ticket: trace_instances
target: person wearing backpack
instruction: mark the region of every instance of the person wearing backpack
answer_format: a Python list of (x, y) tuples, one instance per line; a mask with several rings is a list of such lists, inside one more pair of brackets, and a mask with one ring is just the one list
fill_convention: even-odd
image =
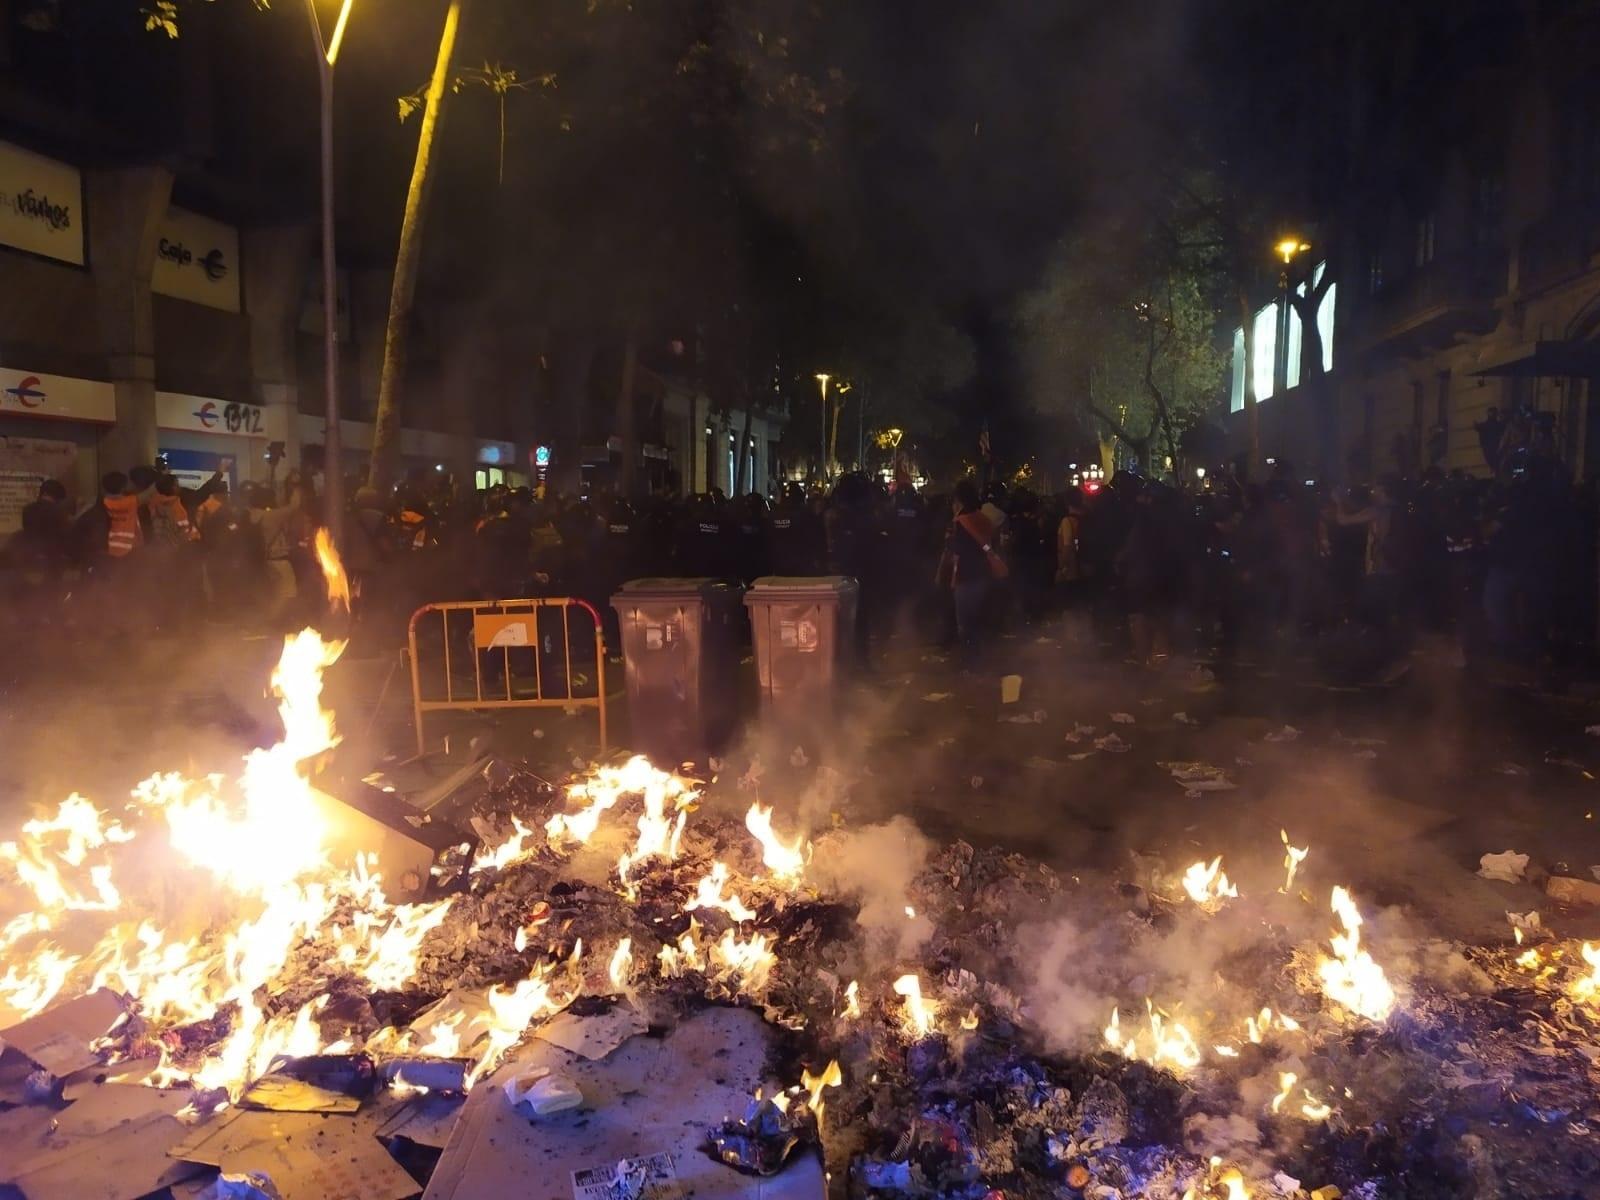
[(935, 580), (952, 590), (960, 658), (964, 669), (970, 669), (975, 663), (980, 647), (985, 606), (994, 580), (1006, 577), (1007, 569), (993, 547), (995, 527), (982, 509), (977, 488), (971, 479), (963, 479), (956, 485), (952, 502), (953, 519), (947, 530), (944, 549)]

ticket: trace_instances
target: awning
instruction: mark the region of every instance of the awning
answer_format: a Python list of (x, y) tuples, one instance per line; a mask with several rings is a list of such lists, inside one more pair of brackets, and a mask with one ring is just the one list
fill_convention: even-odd
[(1466, 373), (1475, 376), (1524, 377), (1583, 377), (1600, 376), (1600, 342), (1564, 340), (1543, 340), (1516, 344), (1485, 354), (1486, 361)]

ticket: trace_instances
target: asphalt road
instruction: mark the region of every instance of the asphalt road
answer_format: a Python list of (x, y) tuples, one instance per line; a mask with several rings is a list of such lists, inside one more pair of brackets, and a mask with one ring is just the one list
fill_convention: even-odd
[[(761, 717), (748, 659), (737, 682), (745, 732), (711, 764), (709, 804), (748, 804), (748, 791), (733, 784), (759, 758), (762, 797), (776, 806), (780, 828), (911, 817), (930, 837), (1005, 845), (1069, 871), (1104, 871), (1134, 878), (1154, 858), (1170, 868), (1219, 855), (1240, 886), (1276, 886), (1283, 876), (1280, 830), (1377, 904), (1405, 906), (1443, 937), (1504, 938), (1504, 911), (1549, 906), (1537, 888), (1484, 881), (1473, 875), (1481, 853), (1511, 849), (1530, 854), (1535, 866), (1588, 877), (1600, 860), (1600, 739), (1583, 731), (1600, 720), (1600, 700), (1498, 687), (1456, 666), (1448, 646), (1422, 647), (1404, 677), (1384, 687), (1329, 687), (1308, 661), (1288, 654), (1270, 667), (1174, 661), (1157, 673), (1111, 660), (1105, 648), (1071, 649), (1050, 625), (1001, 639), (985, 672), (961, 676), (940, 651), (900, 640), (880, 652), (873, 673), (842, 686), (831, 704), (808, 707), (804, 728), (779, 727)], [(279, 642), (213, 627), (196, 637), (151, 639), (112, 658), (78, 653), (59, 669), (36, 668), (0, 697), (0, 835), (39, 803), (53, 803), (74, 790), (110, 805), (152, 770), (230, 771), (248, 747), (276, 739), (276, 715), (265, 687)], [(431, 719), (429, 745), (452, 750), (400, 768), (414, 753), (408, 681), (397, 647), (356, 650), (329, 672), (326, 697), (338, 715), (346, 767), (380, 764), (418, 781), (444, 774), (473, 738), (559, 774), (598, 751), (593, 714), (555, 709)], [(1205, 763), (1224, 772), (1229, 790), (1196, 791), (1173, 779), (1173, 763)], [(1600, 932), (1600, 916), (1579, 912), (1565, 917), (1566, 933)], [(629, 744), (626, 704), (614, 700), (614, 746)], [(1018, 702), (1002, 704), (1003, 674), (1022, 678)]]

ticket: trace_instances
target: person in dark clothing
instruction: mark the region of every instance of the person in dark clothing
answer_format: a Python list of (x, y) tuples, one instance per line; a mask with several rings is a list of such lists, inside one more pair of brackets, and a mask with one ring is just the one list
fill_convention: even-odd
[(980, 651), (985, 604), (996, 572), (997, 559), (993, 546), (994, 528), (982, 511), (977, 488), (971, 479), (963, 479), (956, 486), (952, 502), (953, 518), (946, 532), (945, 547), (936, 576), (936, 582), (952, 589), (960, 659), (963, 669), (971, 669)]
[(828, 533), (830, 565), (835, 573), (855, 579), (858, 587), (855, 619), (854, 642), (857, 665), (862, 668), (868, 667), (871, 634), (879, 619), (882, 606), (882, 532), (874, 518), (872, 489), (863, 475), (853, 473), (843, 476), (835, 487), (828, 515)]
[(1141, 665), (1161, 666), (1170, 654), (1171, 625), (1180, 595), (1181, 547), (1174, 493), (1164, 485), (1149, 482), (1138, 493), (1128, 537), (1118, 556), (1134, 660)]
[(16, 549), (20, 565), (25, 569), (42, 573), (49, 580), (56, 580), (70, 561), (72, 545), (72, 521), (65, 488), (58, 479), (46, 479), (40, 485), (36, 499), (23, 508)]
[(1475, 423), (1474, 428), (1478, 436), (1480, 448), (1484, 461), (1493, 475), (1499, 473), (1502, 446), (1507, 428), (1507, 423), (1500, 414), (1496, 406), (1490, 406), (1483, 421)]
[(755, 492), (736, 498), (731, 506), (733, 517), (734, 556), (738, 578), (748, 586), (757, 578), (770, 574), (767, 538), (767, 506), (764, 498)]
[(789, 484), (785, 488), (778, 503), (769, 513), (767, 523), (767, 541), (772, 573), (781, 576), (813, 576), (822, 574), (826, 552), (826, 538), (824, 525), (806, 501), (803, 489), (798, 484)]
[(249, 520), (247, 511), (233, 504), (225, 483), (213, 496), (220, 503), (206, 519), (201, 532), (201, 543), (214, 617), (220, 620), (228, 620), (261, 607), (268, 595), (266, 550), (259, 527)]
[(682, 575), (692, 578), (733, 578), (735, 574), (732, 551), (732, 542), (722, 507), (715, 496), (710, 494), (693, 497), (685, 509), (678, 528), (678, 562)]
[(476, 586), (481, 596), (495, 599), (520, 598), (528, 595), (531, 571), (530, 560), (533, 542), (532, 496), (527, 488), (516, 488), (507, 496), (504, 509), (482, 523), (476, 532)]

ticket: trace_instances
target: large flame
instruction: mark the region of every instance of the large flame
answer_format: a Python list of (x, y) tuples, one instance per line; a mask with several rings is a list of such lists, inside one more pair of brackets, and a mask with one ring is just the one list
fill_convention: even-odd
[(797, 882), (805, 866), (809, 845), (802, 836), (787, 844), (778, 837), (772, 827), (772, 809), (754, 801), (746, 815), (746, 827), (761, 845), (764, 865), (777, 877), (792, 883)]
[(712, 870), (698, 882), (696, 894), (685, 906), (686, 911), (701, 909), (716, 909), (726, 912), (733, 921), (741, 923), (754, 919), (756, 914), (736, 895), (723, 895), (729, 876), (729, 870), (725, 863), (718, 861), (713, 863)]
[[(133, 789), (127, 825), (74, 794), (50, 817), (25, 824), (20, 842), (0, 845), (0, 853), (33, 900), (35, 911), (0, 930), (0, 950), (12, 964), (0, 980), (0, 1004), (17, 1017), (29, 1016), (66, 996), (105, 986), (132, 996), (163, 1057), (152, 1082), (192, 1081), (236, 1093), (277, 1055), (313, 1053), (331, 1043), (320, 1027), (326, 995), (285, 1013), (268, 1011), (267, 988), (298, 949), (318, 941), (332, 950), (321, 970), (350, 973), (375, 989), (400, 988), (413, 976), (421, 940), (446, 917), (451, 902), (393, 906), (363, 860), (348, 870), (334, 870), (327, 861), (324, 826), (308, 778), (309, 762), (338, 744), (332, 714), (321, 705), (323, 672), (338, 659), (345, 645), (307, 629), (287, 638), (271, 680), (284, 733), (276, 745), (251, 751), (231, 787), (219, 775), (196, 781), (176, 774), (155, 774)], [(221, 1016), (224, 1033), (198, 1062), (182, 1063), (169, 1059), (169, 1030)], [(115, 914), (137, 908), (149, 916), (93, 932), (74, 922), (75, 942), (93, 942), (85, 953), (71, 954), (44, 938), (75, 914)], [(335, 604), (349, 606), (343, 570), (325, 535), (318, 535), (317, 550)], [(155, 857), (191, 869), (186, 877), (152, 879), (130, 855), (147, 840)], [(165, 926), (157, 915), (183, 907)], [(112, 878), (127, 867), (121, 886)]]
[(915, 974), (906, 974), (894, 981), (893, 990), (905, 999), (903, 1026), (908, 1034), (917, 1038), (926, 1037), (932, 1031), (939, 1007), (937, 1003), (924, 998), (919, 977)]
[(1202, 861), (1190, 866), (1183, 877), (1182, 884), (1189, 897), (1199, 906), (1213, 912), (1227, 898), (1238, 898), (1239, 892), (1222, 870), (1220, 854), (1208, 864)]
[(1344, 931), (1330, 936), (1334, 957), (1321, 959), (1319, 973), (1326, 994), (1347, 1009), (1375, 1022), (1383, 1022), (1394, 1006), (1395, 994), (1382, 969), (1361, 945), (1360, 932), (1362, 917), (1350, 895), (1343, 887), (1335, 886), (1332, 891), (1331, 907), (1340, 920)]
[(1587, 942), (1582, 945), (1580, 953), (1584, 961), (1591, 969), (1589, 974), (1576, 980), (1572, 987), (1572, 996), (1581, 1001), (1600, 1001), (1600, 945), (1593, 945)]

